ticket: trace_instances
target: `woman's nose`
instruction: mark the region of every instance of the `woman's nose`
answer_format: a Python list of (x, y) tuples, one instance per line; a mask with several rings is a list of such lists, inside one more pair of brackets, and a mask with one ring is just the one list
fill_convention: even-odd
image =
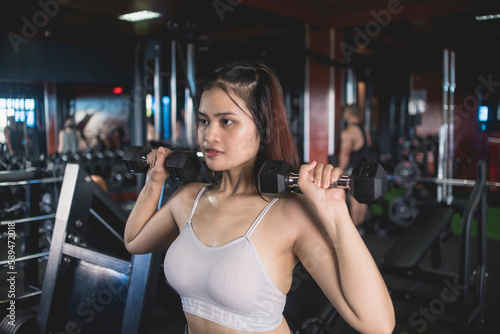
[(220, 135), (218, 126), (215, 124), (210, 124), (205, 130), (205, 135), (204, 137), (205, 141), (210, 142), (208, 143), (214, 142), (218, 142), (220, 139)]

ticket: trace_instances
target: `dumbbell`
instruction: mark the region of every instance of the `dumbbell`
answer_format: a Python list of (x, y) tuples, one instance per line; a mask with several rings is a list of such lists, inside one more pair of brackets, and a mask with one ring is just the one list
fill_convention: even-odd
[[(197, 177), (201, 168), (201, 165), (197, 156), (197, 153), (192, 151), (172, 151), (171, 155), (166, 161), (165, 166), (173, 179), (177, 181), (194, 181)], [(152, 147), (136, 146), (130, 146), (125, 152), (123, 156), (123, 161), (125, 165), (130, 173), (145, 173), (148, 171), (149, 167), (147, 159), (147, 155), (152, 151)]]
[[(387, 174), (381, 165), (374, 163), (359, 163), (354, 166), (351, 176), (341, 175), (338, 181), (331, 183), (330, 188), (337, 188), (350, 189), (353, 197), (360, 203), (373, 204), (379, 203), (384, 200), (387, 189)], [(258, 185), (260, 192), (270, 197), (278, 197), (282, 198), (287, 197), (290, 193), (292, 188), (297, 187), (298, 179), (298, 174), (293, 173), (291, 168), (285, 161), (277, 161), (269, 160), (264, 163), (259, 172), (258, 177)]]

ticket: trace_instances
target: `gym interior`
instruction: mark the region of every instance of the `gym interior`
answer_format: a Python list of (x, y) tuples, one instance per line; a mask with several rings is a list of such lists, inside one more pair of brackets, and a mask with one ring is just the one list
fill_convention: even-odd
[[(199, 89), (208, 75), (220, 65), (239, 60), (261, 62), (274, 70), (281, 81), (291, 130), (303, 162), (339, 163), (340, 135), (346, 126), (341, 114), (344, 106), (356, 104), (372, 139), (372, 158), (386, 173), (386, 192), (382, 200), (370, 203), (361, 234), (376, 262), (393, 299), (396, 317), (395, 333), (497, 333), (500, 328), (500, 258), (500, 47), (500, 3), (487, 0), (378, 0), (374, 1), (152, 0), (108, 1), (84, 0), (22, 0), (6, 3), (0, 13), (0, 264), (0, 333), (184, 333), (185, 321), (178, 295), (166, 282), (162, 267), (165, 251), (142, 255), (130, 255), (122, 244), (125, 223), (146, 177), (138, 171), (144, 148), (163, 146), (180, 151), (198, 151), (195, 136)], [(295, 272), (284, 315), (293, 333), (356, 333), (331, 305), (300, 263)], [(60, 147), (68, 116), (73, 122), (72, 130), (79, 132), (76, 152), (61, 151)], [(167, 180), (161, 204), (186, 180)], [(198, 180), (207, 180), (203, 166), (195, 175)]]

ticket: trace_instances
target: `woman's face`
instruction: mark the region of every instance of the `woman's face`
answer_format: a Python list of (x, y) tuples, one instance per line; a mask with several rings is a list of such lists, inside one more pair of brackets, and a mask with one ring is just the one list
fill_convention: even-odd
[(67, 119), (65, 122), (65, 127), (70, 128), (72, 128), (74, 125), (74, 121), (71, 119)]
[(199, 110), (198, 135), (198, 142), (203, 153), (206, 164), (211, 170), (218, 171), (228, 170), (238, 167), (253, 167), (260, 143), (260, 138), (251, 114), (243, 100), (233, 95), (233, 98), (243, 110), (243, 111), (228, 97), (224, 91), (218, 88), (214, 88), (203, 93), (201, 98)]

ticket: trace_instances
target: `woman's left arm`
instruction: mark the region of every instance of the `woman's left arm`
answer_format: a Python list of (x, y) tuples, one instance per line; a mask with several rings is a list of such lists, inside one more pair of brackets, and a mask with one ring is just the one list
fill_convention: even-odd
[(317, 164), (313, 162), (302, 166), (299, 175), (299, 187), (304, 195), (310, 212), (309, 216), (313, 223), (305, 224), (305, 228), (297, 239), (295, 247), (295, 252), (304, 265), (345, 320), (354, 328), (362, 333), (392, 333), (395, 323), (394, 311), (391, 299), (384, 281), (371, 254), (359, 234), (350, 217), (345, 200), (345, 190), (339, 189), (329, 189), (330, 183), (336, 181), (342, 172), (339, 168), (334, 168), (330, 165)]

